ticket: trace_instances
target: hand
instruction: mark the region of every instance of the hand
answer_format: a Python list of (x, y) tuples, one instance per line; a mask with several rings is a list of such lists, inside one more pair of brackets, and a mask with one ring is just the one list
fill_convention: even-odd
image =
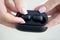
[(51, 27), (55, 25), (60, 23), (60, 0), (48, 0), (48, 2), (43, 5), (36, 7), (35, 10), (39, 10), (41, 13), (46, 12), (48, 16), (50, 16), (48, 19), (48, 23), (46, 25), (47, 27)]
[(0, 0), (0, 24), (3, 24), (10, 27), (14, 27), (16, 23), (25, 23), (25, 21), (21, 18), (16, 17), (13, 15), (12, 15), (11, 11), (15, 12), (19, 12), (18, 11), (23, 14), (27, 14), (27, 13), (26, 9), (25, 9), (23, 4), (24, 0), (13, 0), (15, 5), (14, 7), (13, 5), (9, 3), (9, 0)]

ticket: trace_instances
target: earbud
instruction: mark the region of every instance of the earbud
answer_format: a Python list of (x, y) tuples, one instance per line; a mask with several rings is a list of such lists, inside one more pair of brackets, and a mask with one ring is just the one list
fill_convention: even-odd
[(32, 20), (31, 19), (31, 15), (23, 15), (22, 18), (26, 21)]
[(35, 15), (35, 17), (34, 15), (32, 19), (36, 22), (45, 23), (45, 19), (46, 20), (43, 16), (39, 15)]
[(34, 18), (31, 18), (35, 21), (39, 22), (43, 20), (43, 17), (39, 15), (38, 17), (38, 15), (36, 16), (36, 15), (32, 17)]

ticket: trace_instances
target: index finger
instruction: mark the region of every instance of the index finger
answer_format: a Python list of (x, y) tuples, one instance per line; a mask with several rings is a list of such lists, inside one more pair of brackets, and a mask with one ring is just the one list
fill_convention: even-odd
[(27, 14), (27, 10), (25, 9), (24, 0), (13, 0), (18, 11), (23, 14)]

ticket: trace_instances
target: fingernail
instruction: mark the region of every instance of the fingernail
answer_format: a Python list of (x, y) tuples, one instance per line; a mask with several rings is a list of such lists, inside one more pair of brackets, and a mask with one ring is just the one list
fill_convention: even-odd
[(23, 18), (19, 18), (19, 23), (25, 23), (25, 20)]
[(50, 15), (48, 15), (48, 18), (53, 17)]
[(25, 8), (21, 9), (23, 10), (23, 14), (28, 14), (27, 10)]
[(25, 23), (25, 21), (20, 22), (23, 23)]
[(42, 7), (39, 9), (40, 13), (42, 13), (46, 11), (46, 7)]

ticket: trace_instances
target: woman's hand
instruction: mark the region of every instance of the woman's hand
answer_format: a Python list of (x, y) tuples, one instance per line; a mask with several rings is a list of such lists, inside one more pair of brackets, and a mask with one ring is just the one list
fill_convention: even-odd
[(48, 16), (49, 14), (49, 19), (47, 24), (46, 25), (47, 27), (51, 27), (55, 25), (60, 23), (60, 0), (48, 0), (48, 2), (43, 5), (36, 7), (35, 10), (39, 10), (41, 13), (46, 12), (47, 14)]
[(15, 27), (13, 26), (17, 23), (25, 23), (25, 21), (21, 18), (16, 17), (13, 15), (12, 15), (11, 11), (15, 12), (19, 12), (18, 11), (23, 14), (27, 14), (27, 12), (25, 8), (24, 7), (24, 3), (23, 5), (24, 1), (25, 0), (13, 0), (15, 5), (14, 7), (13, 5), (9, 3), (9, 0), (0, 0), (0, 23), (6, 25), (6, 26)]

